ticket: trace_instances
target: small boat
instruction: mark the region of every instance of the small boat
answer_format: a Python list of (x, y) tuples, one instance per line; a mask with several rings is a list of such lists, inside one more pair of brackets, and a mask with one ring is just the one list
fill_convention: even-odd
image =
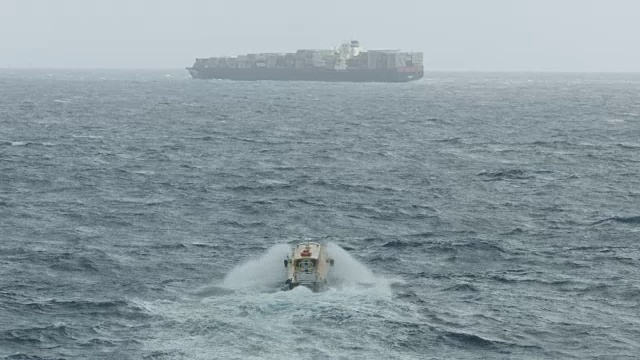
[(307, 242), (296, 245), (293, 249), (291, 255), (284, 260), (284, 265), (287, 271), (287, 279), (285, 283), (289, 290), (301, 285), (305, 286), (314, 291), (321, 291), (326, 287), (329, 268), (334, 265), (334, 260), (328, 256), (325, 245), (313, 242)]

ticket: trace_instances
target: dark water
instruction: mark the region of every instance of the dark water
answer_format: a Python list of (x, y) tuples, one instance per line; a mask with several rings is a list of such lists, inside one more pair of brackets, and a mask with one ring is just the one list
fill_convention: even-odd
[[(568, 358), (636, 358), (640, 352), (640, 74), (429, 74), (424, 81), (406, 84), (363, 84), (190, 81), (184, 72), (127, 72), (17, 71), (0, 71), (0, 359), (283, 359)], [(301, 288), (288, 292), (278, 291), (284, 277), (282, 262), (287, 246), (307, 238), (330, 243), (337, 262), (334, 275), (346, 281), (318, 295)]]

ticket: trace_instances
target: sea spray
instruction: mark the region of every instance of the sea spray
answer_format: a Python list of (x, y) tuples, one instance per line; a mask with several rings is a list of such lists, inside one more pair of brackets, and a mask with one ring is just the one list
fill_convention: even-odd
[(243, 289), (273, 289), (284, 285), (286, 274), (283, 262), (291, 252), (291, 247), (286, 244), (278, 244), (273, 246), (263, 255), (257, 259), (252, 257), (247, 261), (233, 268), (226, 276), (223, 282), (222, 286), (226, 288), (238, 290)]
[(351, 254), (335, 243), (327, 243), (327, 252), (330, 257), (334, 259), (334, 266), (329, 273), (328, 281), (331, 289), (343, 292), (359, 292), (364, 290), (368, 293), (374, 292), (380, 295), (388, 296), (392, 296), (391, 284), (403, 281), (389, 278), (375, 274), (367, 267), (355, 258)]
[(330, 257), (334, 259), (334, 265), (329, 274), (329, 280), (333, 282), (357, 284), (355, 283), (366, 284), (372, 284), (376, 282), (376, 278), (372, 272), (364, 265), (357, 260), (345, 250), (335, 243), (327, 243), (327, 252)]
[[(286, 270), (282, 261), (291, 255), (292, 246), (287, 244), (277, 244), (268, 249), (264, 255), (247, 261), (233, 268), (226, 276), (222, 284), (223, 288), (235, 290), (247, 290), (270, 291), (284, 288), (286, 277)], [(329, 257), (334, 259), (334, 266), (330, 268), (328, 278), (329, 288), (345, 290), (349, 288), (363, 287), (374, 287), (387, 292), (390, 291), (389, 285), (390, 281), (384, 278), (374, 275), (374, 273), (345, 250), (335, 243), (327, 243), (327, 252)]]

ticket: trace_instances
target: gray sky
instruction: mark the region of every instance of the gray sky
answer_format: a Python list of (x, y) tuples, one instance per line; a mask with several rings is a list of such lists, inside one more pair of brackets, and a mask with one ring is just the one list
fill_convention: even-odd
[(388, 0), (224, 0), (0, 0), (0, 67), (93, 68), (179, 68), (191, 65), (194, 58), (254, 52), (282, 52), (305, 48), (332, 48), (344, 40), (358, 39), (365, 48), (397, 48), (424, 52), (427, 69), (439, 70), (576, 71), (640, 71), (640, 0)]

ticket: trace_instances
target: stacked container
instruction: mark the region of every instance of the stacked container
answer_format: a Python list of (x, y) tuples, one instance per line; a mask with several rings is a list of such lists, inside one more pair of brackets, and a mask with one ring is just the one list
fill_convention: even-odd
[(294, 53), (287, 53), (285, 56), (285, 68), (295, 68), (296, 62), (296, 54)]

